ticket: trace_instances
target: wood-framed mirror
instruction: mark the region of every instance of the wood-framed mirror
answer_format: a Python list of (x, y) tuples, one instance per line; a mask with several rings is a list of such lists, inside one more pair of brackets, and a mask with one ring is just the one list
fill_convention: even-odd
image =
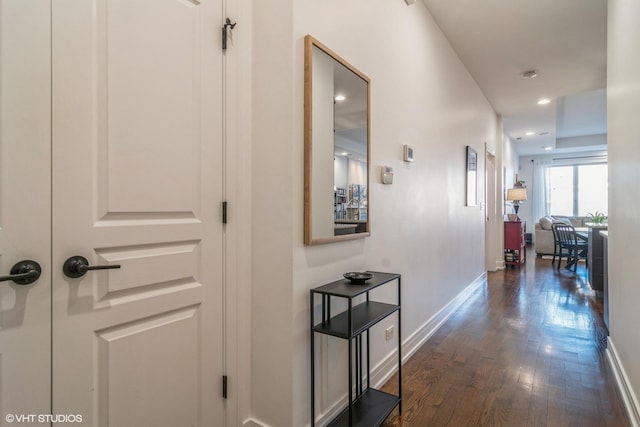
[(363, 238), (370, 235), (369, 213), (371, 208), (369, 191), (370, 167), (370, 79), (334, 52), (308, 34), (305, 38), (304, 117), (305, 160), (304, 213), (304, 244), (311, 245)]

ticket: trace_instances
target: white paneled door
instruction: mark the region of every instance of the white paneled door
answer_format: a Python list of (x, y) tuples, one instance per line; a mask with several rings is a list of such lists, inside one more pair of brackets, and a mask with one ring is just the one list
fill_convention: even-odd
[(39, 260), (43, 272), (35, 284), (19, 285), (9, 281), (0, 282), (0, 424), (8, 422), (7, 415), (52, 414), (71, 423), (82, 416), (83, 424), (101, 426), (202, 426), (225, 425), (222, 394), (223, 356), (223, 227), (220, 216), (223, 193), (222, 126), (222, 55), (220, 47), (221, 0), (0, 0), (2, 117), (0, 211), (1, 275), (7, 275), (15, 261)]

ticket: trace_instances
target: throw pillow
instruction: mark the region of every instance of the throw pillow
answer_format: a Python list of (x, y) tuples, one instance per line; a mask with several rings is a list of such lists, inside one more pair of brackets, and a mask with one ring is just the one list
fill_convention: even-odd
[(543, 230), (551, 230), (551, 228), (553, 221), (550, 217), (542, 217), (544, 218), (540, 218), (539, 222)]

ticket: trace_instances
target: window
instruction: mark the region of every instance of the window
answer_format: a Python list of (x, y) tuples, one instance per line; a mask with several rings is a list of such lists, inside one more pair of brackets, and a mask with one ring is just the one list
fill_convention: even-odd
[(585, 164), (583, 165), (555, 166), (550, 169), (550, 206), (552, 215), (575, 216), (586, 216), (597, 211), (606, 213), (608, 200), (608, 164)]

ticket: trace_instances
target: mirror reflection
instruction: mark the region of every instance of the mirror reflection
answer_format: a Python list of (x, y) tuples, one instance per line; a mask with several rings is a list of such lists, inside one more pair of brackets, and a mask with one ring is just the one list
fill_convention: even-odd
[(364, 237), (369, 235), (369, 123), (369, 79), (329, 49), (308, 35), (305, 39), (305, 244), (316, 244)]

